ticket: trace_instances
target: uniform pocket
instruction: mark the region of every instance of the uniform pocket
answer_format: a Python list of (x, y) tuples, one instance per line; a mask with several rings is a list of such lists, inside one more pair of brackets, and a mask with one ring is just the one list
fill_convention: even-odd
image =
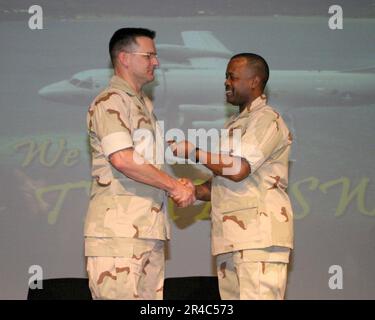
[(233, 199), (233, 201), (228, 201), (220, 207), (221, 211), (221, 220), (223, 228), (223, 234), (225, 239), (231, 242), (246, 242), (250, 241), (254, 238), (256, 238), (259, 232), (259, 225), (258, 202), (256, 198), (243, 198), (241, 199)]
[(217, 211), (223, 214), (226, 214), (237, 211), (242, 211), (242, 210), (258, 208), (258, 202), (257, 198), (238, 197), (238, 198), (231, 197), (231, 198), (221, 201), (220, 203), (221, 204), (216, 207)]

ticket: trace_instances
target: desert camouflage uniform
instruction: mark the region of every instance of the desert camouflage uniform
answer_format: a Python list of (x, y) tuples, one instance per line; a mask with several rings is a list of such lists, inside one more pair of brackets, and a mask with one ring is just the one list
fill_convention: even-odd
[[(281, 116), (267, 104), (266, 96), (262, 95), (256, 99), (238, 115), (231, 116), (225, 126), (229, 134), (221, 139), (221, 151), (246, 159), (252, 168), (249, 176), (240, 182), (234, 182), (221, 176), (214, 176), (212, 183), (212, 253), (217, 256), (217, 265), (220, 289), (222, 297), (226, 299), (254, 299), (254, 297), (272, 299), (282, 298), (285, 290), (286, 276), (286, 264), (288, 263), (290, 250), (293, 246), (293, 217), (291, 204), (286, 191), (288, 184), (288, 163), (292, 137)], [(264, 293), (262, 283), (278, 287)], [(251, 293), (251, 282), (258, 285), (257, 294)], [(259, 276), (255, 279), (255, 270)], [(236, 128), (240, 134), (235, 134)], [(229, 274), (234, 270), (234, 275)]]
[[(162, 289), (164, 274), (164, 240), (169, 239), (169, 225), (167, 219), (165, 202), (166, 198), (164, 191), (128, 178), (111, 166), (107, 156), (117, 151), (132, 147), (150, 163), (162, 171), (163, 142), (160, 128), (152, 111), (152, 102), (143, 94), (137, 95), (123, 79), (113, 75), (109, 87), (97, 96), (89, 108), (87, 121), (92, 157), (92, 174), (93, 180), (90, 201), (85, 224), (85, 254), (88, 258), (88, 271), (90, 279), (90, 286), (94, 298), (145, 298), (149, 299), (162, 298)], [(151, 279), (147, 274), (157, 275), (158, 279)], [(152, 286), (154, 295), (143, 293), (149, 291)], [(127, 292), (132, 288), (132, 292)]]

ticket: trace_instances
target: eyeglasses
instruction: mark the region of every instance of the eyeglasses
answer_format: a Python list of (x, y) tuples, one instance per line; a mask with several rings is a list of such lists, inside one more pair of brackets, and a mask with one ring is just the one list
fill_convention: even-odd
[(144, 56), (148, 58), (147, 59), (151, 60), (152, 58), (156, 58), (157, 60), (158, 56), (157, 53), (153, 52), (126, 52), (130, 54), (131, 54)]

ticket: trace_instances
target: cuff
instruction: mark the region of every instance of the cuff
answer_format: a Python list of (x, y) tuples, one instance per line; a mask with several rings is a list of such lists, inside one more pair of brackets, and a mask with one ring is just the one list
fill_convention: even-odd
[(194, 163), (198, 163), (199, 161), (198, 156), (197, 158), (197, 153), (199, 149), (198, 147), (196, 148), (195, 148), (189, 153), (188, 158), (188, 159)]
[(128, 148), (133, 146), (133, 143), (128, 133), (124, 132), (116, 132), (110, 134), (106, 136), (102, 139), (101, 143), (105, 156), (107, 157), (111, 154), (117, 151)]

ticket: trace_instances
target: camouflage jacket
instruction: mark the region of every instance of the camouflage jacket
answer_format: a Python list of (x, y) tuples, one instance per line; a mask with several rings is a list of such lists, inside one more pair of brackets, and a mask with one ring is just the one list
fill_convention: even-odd
[(85, 223), (84, 233), (86, 238), (86, 255), (98, 253), (102, 255), (116, 255), (120, 251), (116, 247), (120, 246), (121, 238), (169, 239), (169, 224), (167, 220), (164, 191), (128, 178), (119, 172), (110, 164), (108, 156), (117, 151), (132, 147), (150, 163), (159, 169), (163, 169), (162, 164), (158, 164), (156, 153), (161, 152), (161, 158), (164, 154), (162, 146), (157, 147), (157, 142), (162, 141), (160, 137), (161, 132), (152, 110), (152, 103), (144, 94), (138, 95), (130, 88), (126, 81), (117, 76), (113, 76), (109, 87), (99, 94), (90, 105), (87, 117), (87, 124), (92, 157), (92, 184), (90, 201)]
[[(281, 116), (268, 105), (266, 98), (264, 94), (256, 99), (238, 115), (232, 116), (224, 126), (230, 134), (221, 139), (220, 152), (225, 152), (245, 159), (249, 162), (251, 169), (250, 176), (239, 182), (234, 182), (221, 176), (214, 176), (212, 183), (211, 201), (212, 205), (212, 251), (214, 255), (221, 253), (245, 249), (267, 248), (273, 246), (293, 248), (293, 216), (291, 204), (286, 191), (288, 184), (288, 162), (292, 139), (291, 135)], [(239, 135), (232, 135), (236, 128)]]

